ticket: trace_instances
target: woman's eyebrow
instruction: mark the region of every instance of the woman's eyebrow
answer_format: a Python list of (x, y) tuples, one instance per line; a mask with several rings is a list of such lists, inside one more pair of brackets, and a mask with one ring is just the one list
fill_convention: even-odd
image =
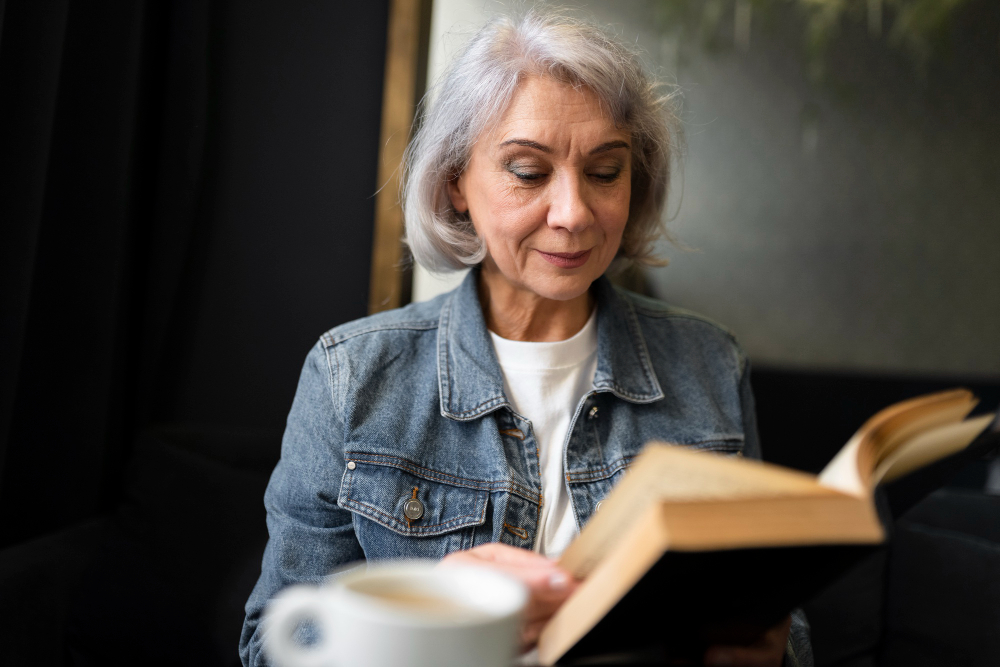
[(547, 153), (551, 153), (552, 149), (533, 140), (513, 138), (505, 141), (500, 144), (500, 148), (509, 145), (517, 145), (532, 148)]
[[(545, 153), (551, 153), (552, 149), (544, 145), (532, 140), (515, 138), (504, 141), (500, 144), (500, 148), (509, 145), (515, 145), (527, 147), (535, 149)], [(630, 149), (629, 143), (621, 140), (616, 140), (601, 144), (590, 151), (590, 155), (601, 153), (620, 148)]]
[(620, 140), (615, 141), (612, 141), (601, 144), (590, 151), (590, 155), (601, 153), (620, 148), (631, 149), (627, 142)]

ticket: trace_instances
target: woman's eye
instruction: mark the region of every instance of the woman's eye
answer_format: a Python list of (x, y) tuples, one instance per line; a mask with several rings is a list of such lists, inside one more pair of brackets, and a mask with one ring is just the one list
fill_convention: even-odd
[(591, 177), (602, 183), (611, 183), (617, 180), (621, 173), (621, 169), (607, 169), (605, 170), (599, 170), (591, 173)]
[(520, 180), (527, 182), (537, 181), (545, 176), (544, 172), (515, 168), (510, 168), (509, 170), (514, 176)]
[(534, 184), (540, 181), (547, 175), (548, 171), (547, 166), (535, 159), (525, 159), (524, 157), (511, 156), (502, 158), (502, 168), (523, 184)]

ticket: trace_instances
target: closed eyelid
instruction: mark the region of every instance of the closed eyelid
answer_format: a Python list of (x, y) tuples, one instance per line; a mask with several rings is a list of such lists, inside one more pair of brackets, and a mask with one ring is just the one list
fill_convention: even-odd
[(519, 159), (520, 158), (511, 158), (503, 161), (502, 164), (505, 169), (509, 171), (538, 170), (544, 168), (544, 165), (540, 164), (536, 161)]

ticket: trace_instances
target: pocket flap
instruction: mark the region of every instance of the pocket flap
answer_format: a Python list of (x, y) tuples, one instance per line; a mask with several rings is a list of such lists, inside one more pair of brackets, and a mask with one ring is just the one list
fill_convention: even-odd
[(739, 456), (743, 456), (744, 442), (743, 438), (731, 437), (716, 439), (684, 445), (692, 449), (700, 451), (707, 451), (722, 454), (729, 454)]
[[(430, 536), (449, 532), (461, 528), (485, 523), (488, 494), (486, 490), (445, 483), (417, 475), (389, 464), (351, 460), (345, 471), (338, 501), (339, 505), (368, 518), (399, 534), (417, 536), (421, 535)], [(405, 503), (413, 499), (419, 500), (422, 513), (418, 519), (408, 520), (404, 512)]]

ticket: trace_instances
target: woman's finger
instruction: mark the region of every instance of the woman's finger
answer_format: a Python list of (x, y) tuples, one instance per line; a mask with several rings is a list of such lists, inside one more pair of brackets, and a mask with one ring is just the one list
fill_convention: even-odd
[(492, 543), (468, 550), (452, 553), (443, 560), (442, 564), (466, 564), (487, 566), (505, 573), (521, 581), (528, 588), (529, 598), (523, 613), (521, 637), (521, 648), (526, 651), (536, 644), (542, 629), (554, 613), (580, 584), (552, 560), (533, 552), (497, 543)]
[(534, 552), (497, 543), (491, 543), (468, 550), (455, 552), (445, 557), (442, 564), (473, 564), (488, 565), (504, 572), (518, 579), (528, 587), (532, 595), (543, 599), (561, 602), (575, 589), (576, 583), (565, 570), (561, 569), (554, 561)]

